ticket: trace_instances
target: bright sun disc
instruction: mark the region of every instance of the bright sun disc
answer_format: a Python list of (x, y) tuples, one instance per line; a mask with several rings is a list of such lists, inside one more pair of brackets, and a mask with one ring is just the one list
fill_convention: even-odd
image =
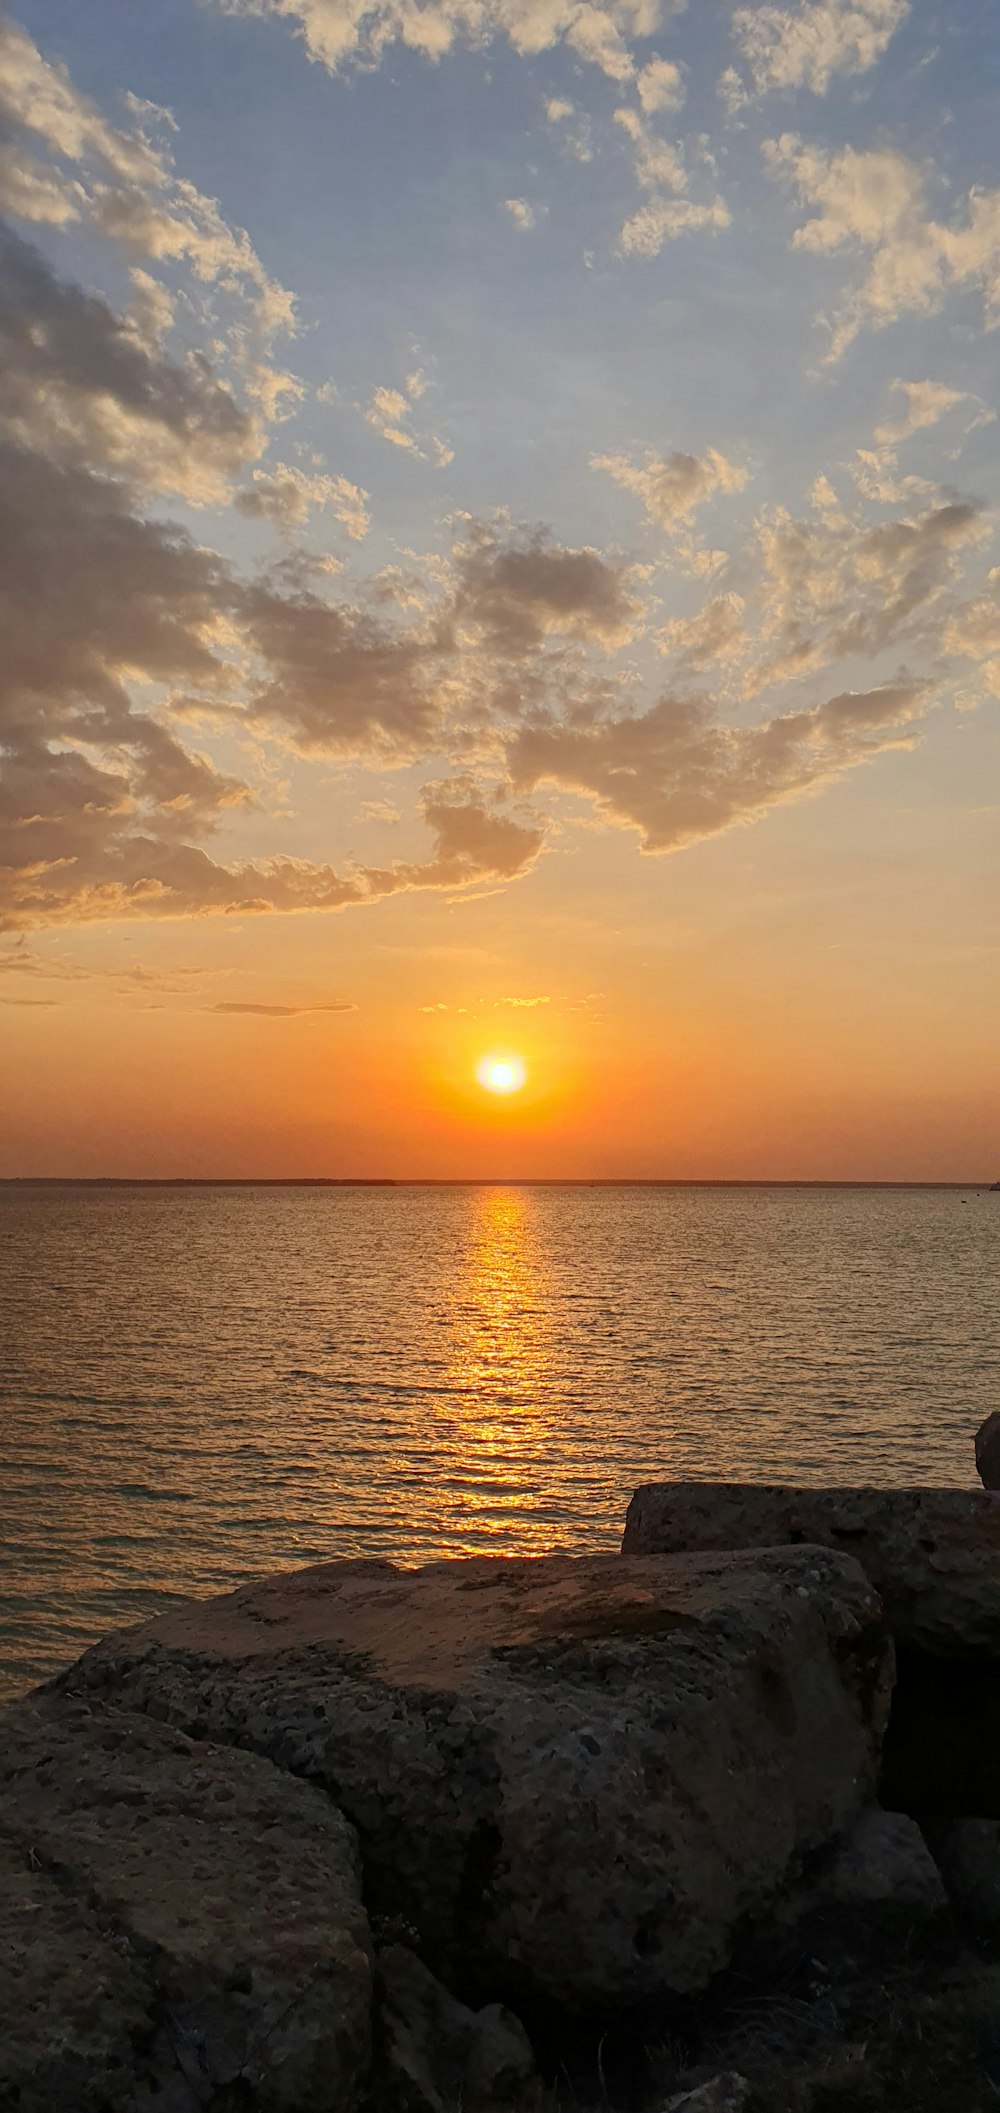
[(526, 1073), (524, 1064), (519, 1057), (485, 1057), (477, 1067), (477, 1076), (481, 1085), (493, 1093), (506, 1094), (516, 1091), (524, 1084)]

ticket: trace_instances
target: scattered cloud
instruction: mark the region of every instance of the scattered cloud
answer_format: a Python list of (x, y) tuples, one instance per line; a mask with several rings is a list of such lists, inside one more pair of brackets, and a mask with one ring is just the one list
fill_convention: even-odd
[(363, 418), (383, 439), (395, 447), (411, 453), (416, 459), (433, 461), (437, 467), (446, 467), (454, 458), (454, 452), (446, 442), (433, 434), (416, 434), (408, 424), (414, 402), (418, 401), (426, 392), (428, 385), (423, 374), (419, 370), (408, 376), (402, 389), (377, 385), (362, 412)]
[(736, 7), (733, 17), (733, 35), (747, 71), (745, 77), (731, 67), (723, 77), (723, 94), (730, 107), (738, 108), (752, 96), (805, 88), (820, 96), (827, 93), (834, 81), (869, 71), (883, 55), (891, 39), (910, 13), (908, 0), (803, 0), (796, 6), (761, 5)]
[(893, 391), (904, 396), (906, 408), (896, 418), (883, 421), (875, 430), (874, 439), (881, 446), (893, 446), (906, 440), (914, 433), (934, 425), (956, 405), (968, 400), (967, 393), (932, 381), (912, 382), (898, 380), (893, 383)]
[(620, 454), (591, 457), (591, 467), (606, 474), (640, 501), (647, 518), (671, 537), (678, 560), (692, 572), (706, 575), (718, 569), (725, 554), (708, 550), (690, 530), (691, 517), (697, 509), (719, 494), (735, 494), (745, 489), (750, 473), (712, 447), (701, 456), (677, 451), (663, 457), (649, 450), (640, 463)]
[(508, 198), (503, 201), (505, 209), (519, 229), (527, 233), (536, 227), (536, 211), (526, 200), (519, 198)]
[[(723, 229), (730, 224), (729, 210), (720, 196), (700, 202), (689, 197), (690, 176), (681, 149), (652, 130), (645, 113), (662, 106), (655, 102), (657, 75), (640, 110), (626, 104), (615, 111), (615, 121), (628, 135), (633, 144), (635, 177), (640, 190), (650, 194), (647, 202), (625, 221), (618, 241), (621, 255), (651, 257), (657, 255), (666, 242), (691, 231)], [(637, 86), (641, 101), (645, 76), (640, 76)]]
[(362, 540), (370, 529), (371, 520), (366, 503), (369, 493), (344, 478), (319, 472), (307, 473), (281, 461), (268, 468), (253, 469), (251, 484), (235, 493), (235, 506), (245, 517), (263, 519), (272, 523), (285, 535), (304, 527), (314, 511), (327, 510), (338, 520), (352, 539)]
[(829, 153), (789, 133), (765, 144), (765, 156), (772, 171), (790, 183), (802, 204), (814, 210), (792, 235), (792, 247), (819, 257), (846, 249), (870, 257), (869, 268), (835, 318), (827, 360), (839, 359), (865, 324), (880, 329), (907, 314), (936, 312), (951, 287), (980, 291), (990, 324), (1000, 318), (1000, 189), (971, 191), (952, 219), (935, 220), (928, 205), (929, 177), (922, 166), (891, 146)]
[(662, 112), (675, 112), (681, 109), (685, 100), (685, 85), (681, 70), (676, 64), (654, 56), (642, 68), (636, 78), (636, 90), (642, 110), (647, 116)]
[(432, 0), (417, 10), (402, 0), (296, 0), (218, 0), (225, 12), (287, 18), (297, 27), (311, 57), (335, 72), (352, 65), (376, 65), (394, 44), (403, 44), (434, 62), (462, 45), (484, 46), (505, 38), (520, 55), (532, 56), (564, 44), (573, 55), (616, 80), (626, 79), (633, 69), (632, 44), (655, 33), (662, 11), (656, 0), (607, 0), (600, 6), (589, 0)]
[[(5, 138), (0, 163), (0, 211), (53, 226), (81, 220), (117, 241), (129, 255), (164, 263), (187, 262), (197, 279), (248, 302), (266, 339), (294, 325), (293, 297), (269, 276), (245, 231), (228, 225), (216, 202), (176, 173), (169, 136), (174, 126), (168, 112), (129, 98), (131, 126), (111, 125), (94, 102), (76, 88), (64, 66), (46, 60), (23, 27), (0, 19), (0, 130)], [(26, 134), (58, 160), (40, 165), (20, 145)]]

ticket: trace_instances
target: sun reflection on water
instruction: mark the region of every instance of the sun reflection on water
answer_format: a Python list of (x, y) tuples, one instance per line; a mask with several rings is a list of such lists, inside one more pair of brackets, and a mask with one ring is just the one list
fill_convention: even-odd
[(551, 1325), (551, 1289), (537, 1222), (537, 1207), (532, 1192), (515, 1188), (492, 1188), (475, 1191), (468, 1247), (455, 1287), (451, 1313), (451, 1349), (446, 1382), (459, 1406), (453, 1430), (454, 1466), (464, 1485), (464, 1496), (476, 1518), (470, 1520), (470, 1535), (481, 1545), (483, 1513), (489, 1511), (498, 1551), (525, 1545), (525, 1537), (542, 1545), (551, 1531), (544, 1519), (525, 1519), (526, 1499), (538, 1499), (537, 1472), (539, 1448), (551, 1439), (551, 1417), (544, 1406), (551, 1398), (556, 1359)]

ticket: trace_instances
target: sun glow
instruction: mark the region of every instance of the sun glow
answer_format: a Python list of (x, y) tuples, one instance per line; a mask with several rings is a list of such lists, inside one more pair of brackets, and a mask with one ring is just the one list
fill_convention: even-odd
[(500, 1057), (493, 1055), (482, 1058), (477, 1067), (477, 1077), (481, 1085), (493, 1093), (504, 1095), (517, 1091), (525, 1083), (526, 1069), (522, 1060), (515, 1056)]

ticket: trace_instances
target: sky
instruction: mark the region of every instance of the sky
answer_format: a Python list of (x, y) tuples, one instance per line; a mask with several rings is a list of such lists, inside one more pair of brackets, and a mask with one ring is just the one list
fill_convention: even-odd
[[(20, 0), (0, 32), (0, 1175), (967, 1180), (1000, 1178), (1000, 735), (1000, 150), (995, 0), (425, 0)], [(515, 1092), (479, 1082), (489, 1058), (515, 1062)]]

